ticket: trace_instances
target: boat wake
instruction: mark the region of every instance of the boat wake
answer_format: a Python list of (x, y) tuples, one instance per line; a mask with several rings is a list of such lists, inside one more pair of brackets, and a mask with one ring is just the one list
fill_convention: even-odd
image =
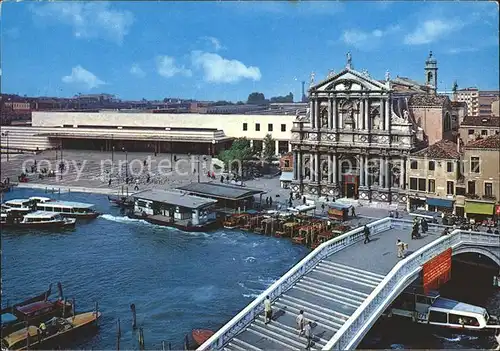
[(114, 216), (110, 214), (103, 214), (99, 217), (106, 220), (121, 223), (137, 223), (150, 224), (144, 220), (140, 219), (136, 219), (125, 216)]
[(451, 337), (447, 337), (434, 334), (433, 335), (433, 336), (439, 339), (445, 340), (451, 342), (456, 342), (468, 340), (475, 340), (479, 338), (477, 336), (461, 335), (455, 335), (455, 334)]
[(252, 263), (256, 261), (256, 258), (252, 256), (248, 256), (250, 257), (247, 257), (243, 260), (248, 263)]
[(254, 298), (254, 299), (260, 296), (260, 294), (256, 294), (252, 293), (250, 294), (244, 294), (241, 296), (248, 298)]

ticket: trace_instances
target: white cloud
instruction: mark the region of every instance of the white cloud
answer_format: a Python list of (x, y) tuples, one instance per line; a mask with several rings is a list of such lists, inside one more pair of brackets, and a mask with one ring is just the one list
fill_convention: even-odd
[(479, 48), (475, 47), (455, 47), (457, 48), (452, 48), (446, 51), (449, 54), (455, 54), (471, 52), (475, 52), (479, 51)]
[(408, 45), (417, 45), (428, 44), (436, 41), (450, 34), (455, 31), (460, 29), (463, 25), (459, 21), (451, 20), (448, 21), (437, 19), (432, 20), (424, 21), (421, 25), (417, 26), (413, 32), (406, 35), (404, 39), (404, 43)]
[(145, 77), (146, 73), (144, 71), (140, 66), (139, 64), (133, 64), (130, 69), (130, 73), (135, 76), (139, 78), (141, 78)]
[(88, 89), (89, 90), (107, 84), (95, 75), (91, 72), (85, 69), (82, 66), (78, 65), (72, 68), (71, 74), (62, 78), (62, 82), (70, 84), (76, 84)]
[(166, 56), (158, 56), (156, 60), (157, 66), (157, 70), (158, 74), (166, 78), (169, 78), (178, 75), (191, 76), (192, 74), (191, 70), (187, 69), (183, 66), (176, 66), (174, 57)]
[(399, 30), (399, 26), (391, 26), (384, 30), (380, 29), (376, 29), (371, 31), (364, 31), (356, 29), (346, 30), (342, 33), (340, 40), (346, 44), (354, 47), (361, 50), (368, 50), (373, 48), (379, 44), (382, 38), (390, 34)]
[(194, 67), (204, 70), (204, 77), (205, 81), (213, 83), (235, 83), (243, 79), (250, 79), (257, 81), (261, 79), (261, 73), (259, 68), (254, 66), (248, 66), (237, 60), (231, 60), (224, 58), (217, 54), (198, 51), (192, 51), (192, 63)]
[(218, 51), (224, 48), (221, 43), (217, 38), (209, 36), (204, 36), (206, 37), (201, 38), (209, 42), (213, 45), (213, 49), (216, 51)]
[(108, 2), (62, 2), (41, 4), (41, 3), (34, 4), (30, 7), (35, 19), (44, 23), (51, 24), (54, 22), (60, 22), (72, 27), (74, 36), (80, 38), (93, 38), (98, 37), (113, 41), (118, 43), (122, 43), (124, 37), (127, 35), (134, 20), (133, 14), (129, 11), (122, 11), (112, 9)]

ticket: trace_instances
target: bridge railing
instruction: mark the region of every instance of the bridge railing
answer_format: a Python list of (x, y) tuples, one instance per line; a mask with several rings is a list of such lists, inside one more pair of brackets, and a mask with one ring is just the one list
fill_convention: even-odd
[[(416, 251), (405, 259), (397, 263), (391, 271), (373, 291), (328, 343), (324, 346), (323, 350), (345, 350), (355, 348), (364, 335), (379, 317), (392, 302), (411, 281), (407, 281), (420, 271), (422, 266), (431, 259), (448, 249), (466, 243), (471, 243), (483, 245), (500, 245), (500, 236), (481, 232), (471, 232), (458, 230), (454, 230), (451, 234), (441, 237)], [(397, 226), (397, 220), (393, 222)]]
[[(328, 256), (353, 244), (362, 240), (364, 236), (363, 231), (363, 226), (323, 243), (298, 263), (252, 302), (219, 330), (201, 346), (196, 350), (215, 350), (220, 349), (235, 336), (247, 327), (264, 309), (264, 301), (266, 296), (269, 296), (272, 302), (288, 289), (303, 276), (310, 271), (323, 259)], [(376, 234), (391, 229), (391, 218), (384, 218), (368, 224), (371, 234)]]

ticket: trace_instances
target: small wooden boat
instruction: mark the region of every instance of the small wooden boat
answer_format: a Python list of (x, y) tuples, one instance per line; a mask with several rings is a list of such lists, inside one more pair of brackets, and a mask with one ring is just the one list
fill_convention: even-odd
[(36, 302), (42, 301), (46, 301), (51, 294), (51, 291), (52, 285), (51, 283), (48, 289), (48, 290), (38, 295), (21, 302), (13, 305), (14, 306), (9, 306), (1, 309), (0, 312), (2, 314), (10, 312), (12, 312), (14, 308), (21, 306), (23, 306)]
[(13, 350), (44, 349), (48, 349), (57, 347), (64, 343), (73, 341), (78, 337), (78, 333), (83, 333), (84, 330), (92, 326), (97, 326), (97, 322), (101, 315), (99, 311), (84, 312), (68, 318), (63, 318), (55, 317), (44, 323), (46, 329), (44, 330), (32, 325), (12, 333), (2, 338), (1, 343), (2, 351)]
[(36, 211), (36, 212), (25, 214), (21, 221), (19, 217), (8, 216), (10, 215), (8, 214), (1, 213), (0, 225), (1, 227), (16, 228), (27, 228), (46, 229), (69, 228), (75, 227), (76, 219), (72, 218), (63, 218), (60, 214), (51, 212), (41, 211)]

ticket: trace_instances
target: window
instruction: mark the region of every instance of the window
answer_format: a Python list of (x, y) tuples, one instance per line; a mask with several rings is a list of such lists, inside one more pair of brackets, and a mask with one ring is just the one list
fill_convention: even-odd
[(410, 178), (410, 190), (417, 190), (417, 178)]
[(474, 135), (474, 129), (469, 129), (468, 131), (468, 135)]
[(440, 323), (447, 323), (447, 314), (443, 312), (434, 311), (430, 311), (429, 316), (429, 322)]
[(247, 131), (248, 129), (248, 124), (247, 123), (243, 123), (243, 131)]
[(454, 182), (452, 181), (447, 181), (447, 195), (454, 195)]
[(484, 195), (487, 196), (493, 196), (493, 194), (492, 183), (488, 182), (485, 182), (484, 185)]
[(281, 132), (286, 132), (286, 124), (281, 124)]
[(398, 135), (395, 135), (391, 136), (391, 142), (399, 142), (400, 140)]
[(268, 131), (271, 132), (273, 131), (273, 124), (269, 123), (271, 124), (268, 124)]
[(418, 162), (414, 160), (412, 160), (410, 164), (410, 168), (413, 169), (418, 169)]
[(486, 130), (481, 130), (481, 135), (483, 136), (487, 136), (488, 135), (488, 131)]
[(428, 182), (428, 192), (433, 193), (435, 192), (435, 180), (433, 179), (429, 179)]
[(255, 131), (260, 131), (260, 123), (256, 123), (255, 126)]
[(428, 170), (430, 171), (434, 171), (435, 169), (435, 162), (433, 161), (429, 161), (428, 164)]
[(466, 194), (465, 187), (461, 187), (457, 186), (456, 189), (456, 195), (464, 195)]
[(447, 162), (447, 172), (453, 172), (453, 162)]
[(418, 181), (418, 190), (420, 191), (424, 191), (425, 193), (426, 189), (426, 179), (424, 178), (419, 178)]
[(480, 166), (479, 157), (471, 157), (471, 161), (470, 170), (471, 173), (480, 173)]
[(286, 159), (284, 162), (284, 166), (285, 168), (289, 168), (290, 166), (290, 160)]
[(475, 181), (468, 181), (468, 193), (471, 194), (475, 194), (476, 190), (475, 189)]

